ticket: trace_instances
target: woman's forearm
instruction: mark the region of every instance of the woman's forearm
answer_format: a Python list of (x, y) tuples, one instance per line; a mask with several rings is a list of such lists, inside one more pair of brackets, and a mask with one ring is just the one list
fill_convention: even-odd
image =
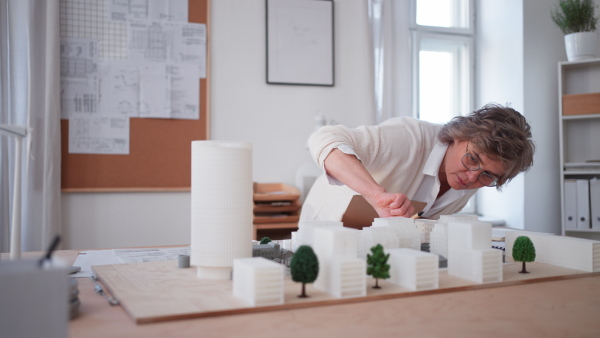
[(394, 216), (411, 217), (414, 213), (414, 209), (406, 195), (401, 193), (390, 193), (386, 192), (385, 188), (378, 184), (367, 170), (362, 164), (354, 155), (347, 154), (337, 149), (333, 149), (324, 161), (324, 166), (327, 174), (333, 177), (360, 194), (370, 203), (381, 217), (390, 217)]
[(344, 153), (338, 149), (333, 149), (324, 161), (324, 166), (327, 174), (336, 179), (368, 199), (371, 198), (377, 194), (385, 192), (385, 189), (376, 182), (371, 175), (357, 158), (353, 155)]

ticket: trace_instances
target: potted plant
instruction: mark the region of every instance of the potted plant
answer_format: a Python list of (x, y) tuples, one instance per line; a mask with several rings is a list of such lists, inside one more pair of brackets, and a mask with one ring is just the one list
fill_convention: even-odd
[(596, 32), (596, 24), (598, 19), (595, 15), (595, 5), (593, 0), (559, 0), (558, 6), (551, 12), (552, 19), (562, 31), (565, 35), (565, 44), (568, 61), (573, 61), (595, 57), (597, 40)]

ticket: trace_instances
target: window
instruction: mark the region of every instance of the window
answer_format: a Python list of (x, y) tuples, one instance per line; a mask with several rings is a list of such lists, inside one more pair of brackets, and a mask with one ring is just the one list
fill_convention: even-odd
[[(473, 0), (411, 0), (411, 23), (413, 82), (413, 115), (419, 119), (442, 124), (447, 122), (453, 117), (470, 113), (474, 107), (474, 9)], [(460, 213), (477, 213), (476, 199), (472, 197)]]
[(411, 0), (411, 29), (413, 49), (413, 114), (420, 119), (436, 123), (445, 123), (455, 116), (467, 114), (473, 110), (474, 96), (473, 92), (474, 66), (473, 57), (474, 53), (473, 0)]

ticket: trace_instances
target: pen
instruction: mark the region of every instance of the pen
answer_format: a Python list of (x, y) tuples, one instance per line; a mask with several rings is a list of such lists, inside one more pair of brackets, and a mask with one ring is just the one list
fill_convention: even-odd
[(40, 267), (43, 265), (44, 261), (48, 260), (49, 261), (50, 260), (53, 253), (56, 249), (60, 241), (60, 236), (58, 235), (56, 235), (53, 240), (45, 256), (41, 258), (40, 259), (38, 263)]

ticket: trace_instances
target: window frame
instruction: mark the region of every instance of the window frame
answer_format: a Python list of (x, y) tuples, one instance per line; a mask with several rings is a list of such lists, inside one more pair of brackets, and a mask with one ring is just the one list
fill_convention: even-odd
[[(419, 54), (423, 41), (429, 41), (436, 40), (445, 41), (439, 45), (442, 47), (444, 42), (449, 42), (454, 45), (465, 44), (467, 51), (460, 56), (460, 60), (457, 60), (453, 70), (462, 79), (456, 85), (456, 87), (461, 87), (460, 93), (461, 99), (456, 101), (452, 111), (462, 114), (468, 114), (473, 110), (475, 99), (475, 90), (474, 83), (475, 79), (474, 50), (474, 38), (469, 36), (444, 34), (414, 31), (411, 34), (413, 45), (412, 51), (413, 75), (412, 85), (413, 89), (413, 116), (419, 119), (420, 113), (420, 61)], [(442, 50), (446, 48), (440, 48), (437, 50)]]
[[(419, 55), (421, 39), (433, 36), (451, 41), (454, 39), (468, 40), (468, 66), (464, 71), (468, 70), (467, 80), (468, 98), (464, 100), (465, 107), (460, 111), (456, 111), (465, 115), (474, 110), (476, 95), (475, 89), (476, 69), (475, 51), (476, 47), (475, 40), (476, 31), (475, 26), (475, 0), (466, 0), (468, 28), (454, 27), (441, 27), (421, 25), (417, 24), (417, 0), (410, 0), (409, 11), (410, 22), (409, 26), (411, 41), (412, 83), (412, 113), (415, 118), (419, 118), (419, 93), (420, 89), (419, 72), (420, 68)], [(478, 214), (477, 194), (472, 197), (461, 211), (462, 214)]]
[(410, 29), (425, 32), (443, 32), (447, 34), (454, 34), (474, 36), (475, 32), (475, 17), (474, 13), (475, 9), (474, 0), (462, 0), (467, 2), (466, 6), (468, 27), (467, 28), (457, 27), (445, 27), (422, 25), (417, 24), (417, 0), (410, 0)]
[(453, 71), (461, 74), (467, 83), (462, 84), (463, 90), (462, 97), (457, 107), (453, 107), (454, 111), (460, 114), (468, 114), (474, 109), (475, 103), (475, 19), (475, 0), (466, 0), (468, 26), (467, 28), (451, 27), (443, 27), (419, 25), (416, 22), (417, 16), (416, 9), (418, 0), (410, 0), (410, 14), (411, 50), (412, 72), (412, 116), (419, 119), (420, 113), (420, 65), (419, 54), (423, 39), (431, 39), (446, 40), (450, 42), (464, 42), (467, 46), (467, 66), (463, 69), (459, 71), (455, 69)]

